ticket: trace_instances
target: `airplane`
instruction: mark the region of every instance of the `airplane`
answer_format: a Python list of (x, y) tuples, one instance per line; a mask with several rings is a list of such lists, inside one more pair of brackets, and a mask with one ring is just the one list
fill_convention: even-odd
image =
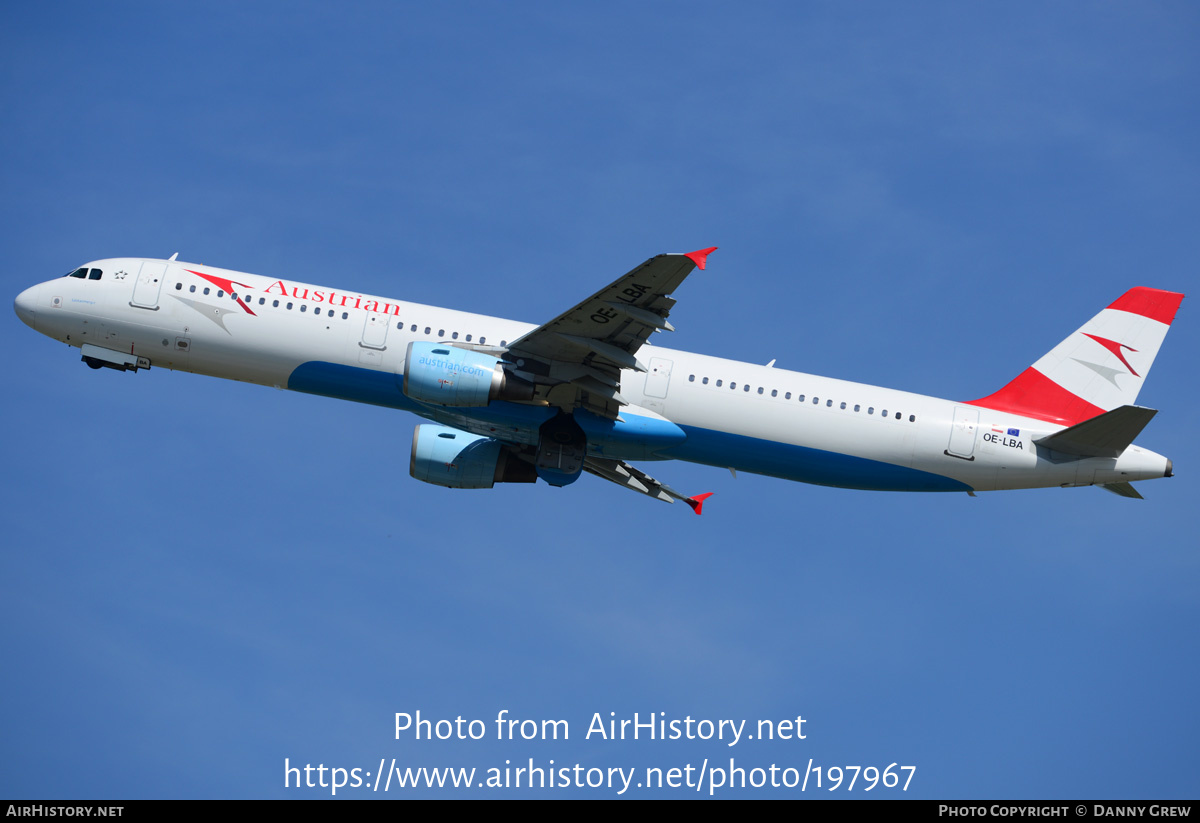
[(704, 268), (715, 247), (684, 254), (659, 254), (545, 324), (535, 325), (331, 288), (169, 259), (123, 258), (94, 261), (20, 293), (13, 307), (30, 328), (76, 348), (89, 368), (137, 372), (156, 366), (410, 411), (428, 421), (414, 427), (409, 473), (420, 481), (451, 488), (490, 489), (496, 483), (572, 484), (585, 472), (663, 502), (683, 501), (698, 515), (711, 492), (687, 497), (633, 463), (678, 460), (815, 484), (866, 490), (952, 492), (1098, 485), (1123, 497), (1142, 498), (1131, 482), (1174, 475), (1171, 460), (1132, 443), (1157, 411), (1133, 404), (1184, 295), (1140, 286), (1129, 290), (1002, 388), (979, 400), (947, 400), (819, 376), (650, 345), (651, 335), (671, 331), (672, 294), (692, 271)]

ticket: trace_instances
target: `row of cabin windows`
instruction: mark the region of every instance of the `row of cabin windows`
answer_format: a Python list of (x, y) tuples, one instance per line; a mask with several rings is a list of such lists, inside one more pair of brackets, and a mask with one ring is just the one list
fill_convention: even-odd
[[(295, 303), (288, 301), (284, 306), (287, 311), (293, 309)], [(308, 304), (300, 303), (299, 312), (307, 312)], [(209, 295), (212, 291), (210, 287), (204, 287), (200, 294)], [(259, 297), (258, 306), (266, 306), (266, 297)], [(437, 335), (440, 340), (445, 337), (445, 329), (439, 329)], [(226, 294), (219, 288), (216, 292), (216, 297), (223, 298)], [(322, 314), (322, 309), (314, 306), (313, 313), (318, 316)], [(335, 310), (326, 308), (325, 313), (331, 317), (335, 315)], [(272, 301), (272, 307), (280, 308), (280, 300), (276, 299)], [(399, 331), (404, 331), (404, 322), (398, 322), (396, 327)], [(410, 331), (415, 333), (419, 330), (417, 324), (411, 324)], [(197, 285), (191, 285), (188, 293), (197, 293)], [(473, 334), (466, 334), (464, 342), (472, 342)], [(96, 274), (90, 279), (99, 279), (99, 269), (91, 269)], [(426, 326), (423, 333), (428, 336), (432, 331), (431, 327)], [(479, 337), (479, 345), (486, 345), (486, 337)], [(451, 334), (451, 339), (457, 340), (460, 334), (456, 331)], [(182, 290), (183, 286), (182, 282), (176, 282), (176, 291)], [(238, 297), (237, 293), (230, 292), (230, 298), (236, 301)], [(343, 311), (340, 319), (348, 319), (348, 312)], [(67, 276), (83, 276), (76, 272)], [(502, 340), (500, 346), (506, 346), (508, 342)], [(78, 271), (87, 272), (86, 268)], [(253, 303), (253, 296), (248, 302)]]
[[(209, 287), (204, 287), (200, 293), (208, 296), (213, 290)], [(301, 303), (298, 311), (306, 313), (308, 308), (307, 304)], [(216, 292), (216, 297), (225, 298), (225, 292), (219, 288)], [(266, 297), (259, 297), (258, 306), (266, 306)], [(313, 313), (318, 316), (322, 314), (321, 307), (314, 307)], [(335, 311), (327, 308), (324, 313), (331, 317), (335, 315)], [(284, 307), (290, 311), (294, 306), (294, 302), (287, 302)], [(188, 293), (197, 293), (197, 285), (191, 285)], [(236, 292), (231, 292), (229, 298), (235, 301), (239, 298)], [(272, 301), (272, 306), (278, 308), (281, 302), (277, 299)], [(343, 311), (341, 315), (343, 320), (348, 318), (348, 312)], [(176, 290), (182, 290), (184, 284), (176, 283)], [(251, 296), (247, 304), (253, 304), (254, 300)]]
[[(806, 394), (798, 394), (796, 400), (801, 403), (806, 403)], [(810, 399), (813, 405), (821, 405), (820, 397), (814, 396)], [(750, 393), (752, 387), (748, 384), (742, 384), (743, 393)], [(729, 389), (737, 391), (738, 384), (734, 381), (729, 381)], [(827, 398), (824, 405), (828, 408), (832, 408), (835, 401)], [(887, 409), (882, 409), (879, 416), (886, 419), (890, 413)], [(875, 407), (870, 405), (867, 409), (867, 415), (875, 415)], [(861, 404), (854, 404), (852, 408), (854, 412), (861, 412), (862, 408)], [(847, 402), (843, 401), (838, 404), (840, 409), (845, 410), (849, 407)], [(792, 392), (788, 391), (784, 393), (784, 400), (792, 400)], [(896, 411), (893, 419), (903, 420), (903, 413)], [(776, 389), (771, 389), (770, 397), (778, 397), (780, 392)], [(755, 392), (759, 395), (765, 395), (765, 389), (759, 386)], [(724, 380), (716, 379), (714, 385), (722, 388)], [(709, 385), (709, 377), (703, 377), (700, 382), (704, 385)], [(695, 382), (697, 377), (694, 373), (688, 377), (689, 382)], [(915, 415), (911, 414), (908, 417), (909, 422), (915, 422)]]
[[(439, 329), (437, 333), (438, 339), (444, 339), (446, 334), (444, 329)], [(473, 334), (466, 334), (464, 338), (464, 342), (472, 342), (473, 338)], [(415, 333), (418, 331), (418, 324), (411, 324), (409, 331)], [(478, 345), (486, 345), (486, 337), (481, 336), (478, 340)], [(459, 339), (459, 332), (455, 331), (451, 333), (451, 339), (455, 340)], [(431, 327), (426, 326), (423, 333), (427, 336), (432, 334)], [(405, 324), (402, 322), (398, 322), (396, 328), (403, 332)], [(501, 340), (500, 346), (507, 346), (507, 341)]]

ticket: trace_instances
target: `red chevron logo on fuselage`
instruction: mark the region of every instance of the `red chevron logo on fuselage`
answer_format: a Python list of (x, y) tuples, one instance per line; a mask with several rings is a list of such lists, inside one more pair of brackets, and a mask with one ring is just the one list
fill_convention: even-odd
[[(210, 282), (221, 290), (228, 292), (232, 295), (236, 293), (233, 286), (239, 286), (247, 289), (251, 289), (248, 285), (227, 279), (207, 274), (192, 270), (185, 270)], [(240, 297), (235, 297), (236, 302), (242, 307), (244, 311), (254, 316), (257, 316)]]

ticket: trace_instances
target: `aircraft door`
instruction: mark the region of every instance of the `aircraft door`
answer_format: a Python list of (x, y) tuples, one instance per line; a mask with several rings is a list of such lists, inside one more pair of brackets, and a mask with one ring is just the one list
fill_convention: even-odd
[(653, 357), (649, 362), (645, 386), (645, 393), (647, 397), (666, 398), (672, 366), (672, 361), (663, 358)]
[(360, 345), (365, 348), (381, 350), (385, 349), (389, 323), (389, 315), (375, 312), (367, 312)]
[(955, 406), (954, 417), (951, 428), (950, 441), (945, 454), (969, 460), (975, 460), (973, 455), (978, 429), (979, 410), (971, 406)]
[(140, 273), (135, 282), (133, 297), (130, 303), (131, 306), (154, 310), (158, 310), (158, 301), (161, 288), (166, 276), (168, 263), (160, 261), (146, 261), (142, 263)]

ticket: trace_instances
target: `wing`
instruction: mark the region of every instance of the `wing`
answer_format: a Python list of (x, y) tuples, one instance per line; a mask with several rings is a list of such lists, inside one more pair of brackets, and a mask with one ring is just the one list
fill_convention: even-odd
[(674, 330), (666, 318), (676, 301), (669, 296), (696, 266), (702, 269), (714, 247), (686, 254), (663, 254), (650, 259), (589, 298), (510, 344), (505, 359), (515, 374), (537, 385), (538, 399), (568, 411), (581, 406), (612, 420), (626, 401), (620, 394), (620, 370), (646, 371), (635, 355), (653, 332)]
[(703, 503), (713, 493), (707, 493), (690, 497), (685, 496), (624, 461), (589, 456), (585, 460), (584, 469), (590, 473), (629, 489), (669, 503), (679, 500), (686, 502), (697, 515), (701, 514)]

